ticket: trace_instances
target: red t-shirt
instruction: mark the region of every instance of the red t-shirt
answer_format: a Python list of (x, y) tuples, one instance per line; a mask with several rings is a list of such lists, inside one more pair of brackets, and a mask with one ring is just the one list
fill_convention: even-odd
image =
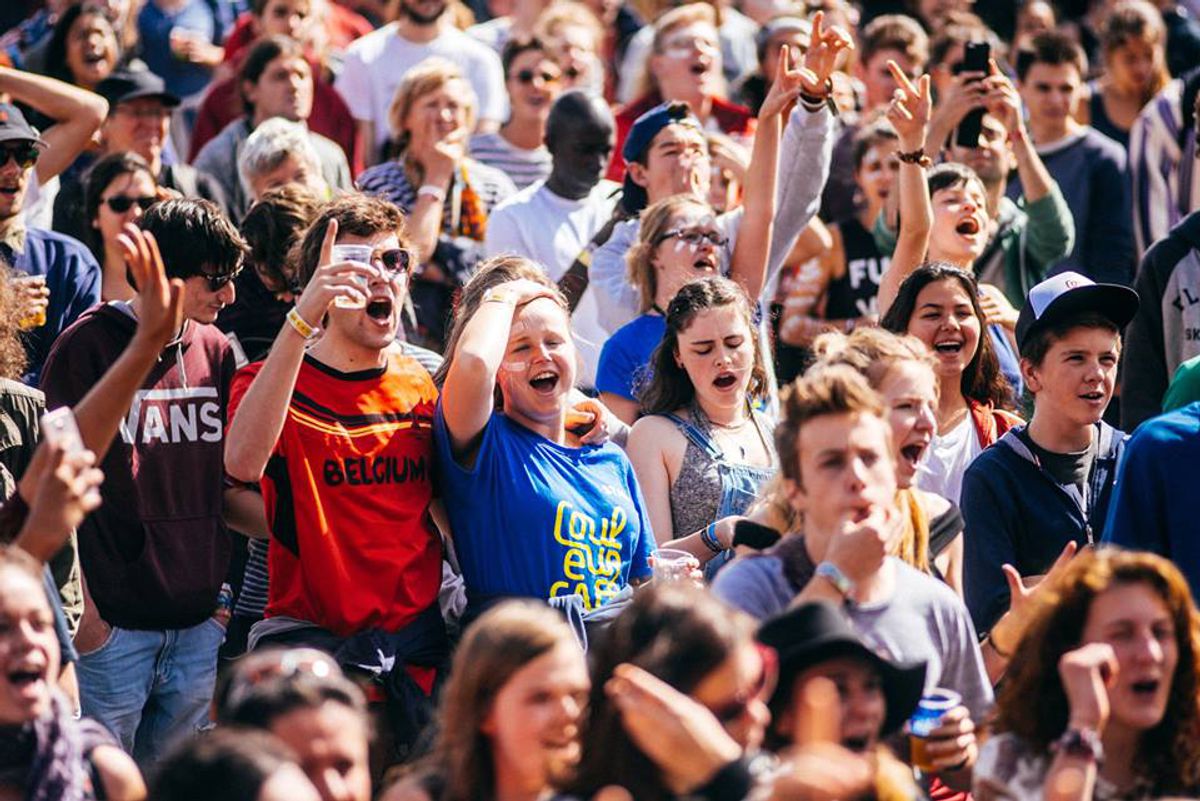
[[(441, 579), (441, 544), (427, 510), (433, 494), (433, 417), (437, 393), (428, 372), (410, 357), (392, 353), (387, 367), (344, 374), (305, 356), (282, 429), (261, 482), (273, 542), (268, 556), (269, 590), (266, 617), (287, 616), (314, 623), (341, 637), (371, 629), (400, 630), (436, 601)], [(229, 392), (231, 421), (251, 383), (263, 365), (260, 361), (237, 372)]]

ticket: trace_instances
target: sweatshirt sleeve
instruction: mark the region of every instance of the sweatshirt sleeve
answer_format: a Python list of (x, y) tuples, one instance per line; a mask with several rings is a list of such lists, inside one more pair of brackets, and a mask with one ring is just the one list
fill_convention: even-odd
[(1175, 79), (1142, 110), (1131, 129), (1129, 146), (1135, 230), (1139, 251), (1145, 253), (1153, 243), (1166, 236), (1174, 222), (1182, 216), (1171, 190), (1170, 177), (1177, 174), (1183, 156), (1175, 134), (1184, 127), (1180, 106), (1183, 90), (1183, 80)]
[(1092, 165), (1092, 174), (1086, 230), (1080, 232), (1083, 249), (1080, 255), (1094, 281), (1124, 284), (1130, 284), (1135, 261), (1128, 174), (1124, 152), (1112, 152), (1096, 152), (1096, 159)]
[(1176, 261), (1173, 249), (1169, 248), (1170, 240), (1166, 240), (1146, 253), (1135, 281), (1135, 288), (1141, 300), (1137, 313), (1125, 330), (1121, 385), (1121, 422), (1123, 431), (1132, 431), (1143, 421), (1160, 413), (1162, 400), (1168, 384), (1163, 327), (1162, 299), (1165, 283), (1164, 277), (1169, 275)]
[(1024, 242), (1027, 254), (1036, 266), (1036, 273), (1029, 276), (1029, 285), (1034, 285), (1044, 279), (1049, 267), (1072, 251), (1075, 237), (1074, 222), (1070, 210), (1056, 182), (1052, 182), (1048, 194), (1026, 205), (1024, 209), (1028, 218)]
[(625, 255), (636, 241), (638, 233), (638, 221), (634, 219), (619, 223), (608, 240), (594, 252), (589, 270), (589, 284), (594, 291), (600, 325), (611, 334), (638, 314), (639, 295), (637, 290), (627, 278)]
[(1170, 461), (1158, 446), (1161, 441), (1153, 426), (1142, 430), (1128, 441), (1119, 467), (1103, 535), (1103, 541), (1130, 549), (1148, 551), (1170, 558), (1169, 544), (1165, 537), (1166, 521), (1160, 519), (1169, 502), (1163, 496), (1163, 490), (1174, 483), (1159, 474), (1159, 466)]
[(824, 106), (816, 112), (809, 112), (801, 103), (797, 103), (785, 128), (779, 154), (779, 174), (775, 223), (769, 256), (768, 283), (772, 281), (783, 265), (800, 234), (819, 209), (822, 191), (829, 175), (835, 138), (832, 114)]
[(1001, 565), (1017, 563), (1012, 503), (1001, 501), (989, 473), (997, 469), (992, 460), (981, 456), (966, 471), (962, 485), (961, 507), (965, 523), (963, 582), (966, 604), (976, 630), (982, 634), (988, 632), (1010, 604), (1010, 595)]

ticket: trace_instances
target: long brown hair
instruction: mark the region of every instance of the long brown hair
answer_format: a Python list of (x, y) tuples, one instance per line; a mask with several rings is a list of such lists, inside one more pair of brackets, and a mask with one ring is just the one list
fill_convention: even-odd
[(481, 729), (498, 694), (516, 673), (535, 659), (564, 643), (575, 645), (574, 636), (562, 616), (545, 605), (530, 601), (508, 601), (486, 612), (468, 629), (455, 654), (448, 682), (442, 693), (437, 737), (428, 761), (433, 771), (441, 776), (446, 785), (440, 801), (489, 801), (495, 797), (495, 779), (491, 743)]
[(19, 381), (28, 364), (28, 357), (23, 342), (23, 332), (20, 326), (21, 306), (13, 281), (15, 274), (0, 258), (0, 377)]
[(674, 411), (690, 403), (695, 395), (694, 385), (686, 370), (678, 363), (679, 337), (703, 311), (732, 305), (736, 307), (746, 323), (754, 354), (747, 396), (750, 401), (765, 396), (768, 382), (756, 328), (753, 322), (749, 301), (740, 287), (731, 280), (720, 277), (706, 277), (685, 284), (671, 301), (666, 312), (666, 330), (652, 357), (652, 372), (650, 380), (639, 392), (640, 405), (645, 414), (661, 414)]
[(1082, 553), (1073, 560), (1054, 587), (1048, 588), (1035, 617), (1016, 648), (997, 706), (996, 730), (1015, 734), (1044, 753), (1068, 726), (1069, 706), (1057, 666), (1063, 654), (1079, 646), (1092, 602), (1104, 591), (1118, 585), (1143, 584), (1156, 591), (1167, 607), (1174, 623), (1178, 657), (1165, 714), (1157, 726), (1142, 733), (1133, 764), (1140, 776), (1151, 783), (1151, 796), (1191, 794), (1200, 789), (1200, 621), (1186, 580), (1172, 562), (1153, 554), (1107, 548)]
[(1123, 0), (1113, 6), (1104, 20), (1100, 36), (1102, 52), (1106, 61), (1110, 61), (1118, 49), (1134, 41), (1140, 41), (1150, 46), (1154, 52), (1155, 64), (1154, 73), (1142, 99), (1143, 104), (1150, 101), (1170, 80), (1165, 51), (1167, 36), (1162, 14), (1155, 6), (1143, 0)]

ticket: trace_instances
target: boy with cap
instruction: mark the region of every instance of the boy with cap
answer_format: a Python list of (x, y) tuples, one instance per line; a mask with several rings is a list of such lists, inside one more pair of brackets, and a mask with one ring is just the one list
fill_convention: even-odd
[(961, 504), (965, 522), (964, 585), (967, 604), (979, 632), (987, 632), (1007, 607), (1010, 591), (1001, 566), (1011, 564), (1023, 576), (1044, 574), (1070, 539), (1083, 546), (1100, 540), (1125, 435), (1101, 420), (1113, 394), (1121, 345), (1120, 332), (1138, 310), (1138, 296), (1133, 290), (1117, 284), (1097, 284), (1075, 272), (1063, 272), (1033, 287), (1015, 325), (1023, 379), (1033, 397), (1034, 409), (1029, 425), (1013, 429), (977, 458), (965, 473)]

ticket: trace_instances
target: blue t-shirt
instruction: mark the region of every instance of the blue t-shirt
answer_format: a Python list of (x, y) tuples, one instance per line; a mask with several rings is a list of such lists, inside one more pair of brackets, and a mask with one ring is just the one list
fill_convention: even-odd
[(622, 450), (613, 444), (575, 448), (560, 446), (495, 411), (486, 427), (473, 468), (467, 470), (455, 460), (440, 400), (435, 415), (435, 445), (439, 480), (467, 590), (473, 601), (496, 595), (544, 598), (580, 594), (587, 609), (596, 609), (627, 586), (629, 581), (651, 575), (648, 558), (656, 546), (631, 464)]
[(618, 329), (604, 344), (598, 362), (596, 380), (597, 392), (605, 392), (636, 401), (636, 391), (641, 383), (649, 379), (651, 359), (655, 350), (666, 332), (665, 317), (655, 314), (643, 314)]
[(142, 9), (138, 18), (138, 26), (142, 57), (149, 69), (162, 78), (168, 91), (181, 98), (186, 98), (205, 89), (212, 77), (212, 69), (183, 61), (174, 55), (170, 46), (170, 31), (175, 28), (183, 29), (210, 43), (217, 41), (217, 22), (212, 9), (204, 0), (190, 0), (180, 9), (171, 13), (165, 12), (151, 0)]

